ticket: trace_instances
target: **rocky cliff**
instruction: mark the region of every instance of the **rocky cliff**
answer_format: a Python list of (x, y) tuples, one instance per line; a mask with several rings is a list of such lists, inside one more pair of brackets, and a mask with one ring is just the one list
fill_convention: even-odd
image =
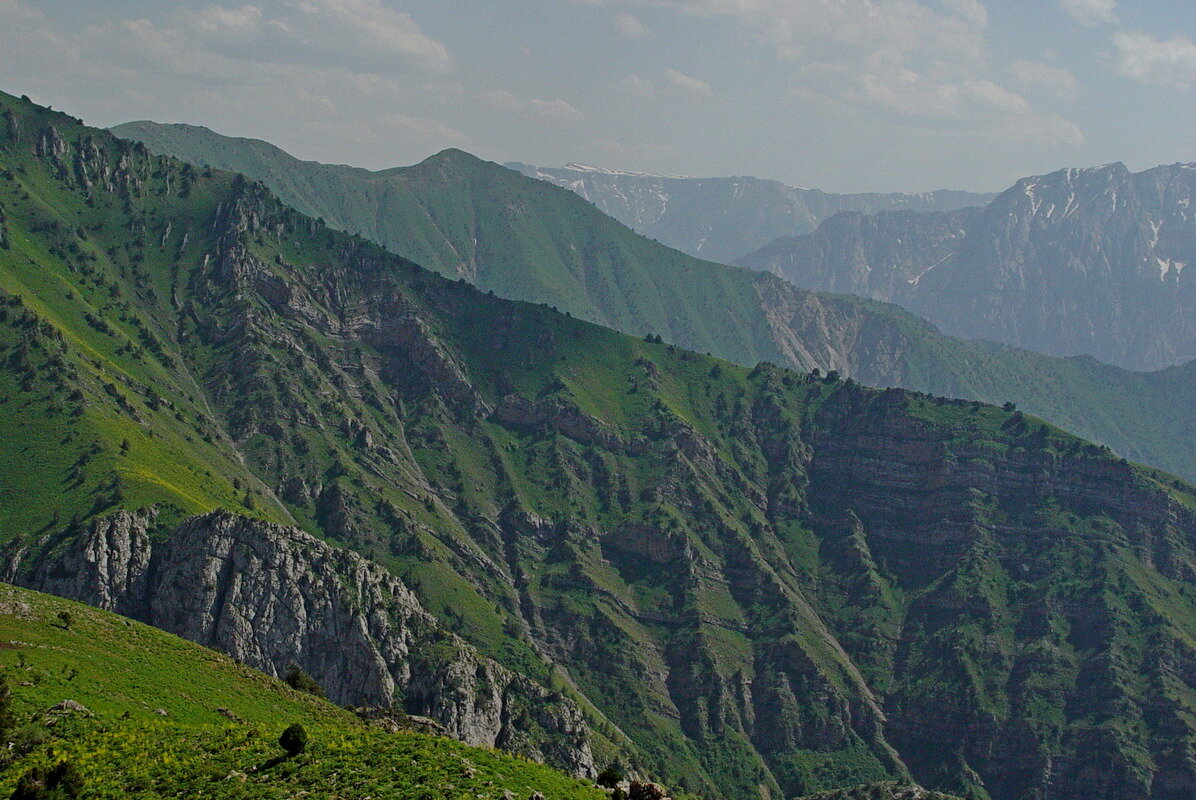
[[(448, 734), (470, 745), (498, 747), (542, 760), (587, 777), (595, 774), (587, 727), (577, 705), (482, 656), (459, 637), (443, 629), (401, 581), (381, 567), (345, 550), (335, 548), (301, 531), (219, 511), (187, 520), (162, 539), (149, 536), (155, 512), (119, 512), (96, 519), (54, 553), (27, 554), (38, 566), (22, 582), (32, 588), (81, 601), (137, 619), (226, 654), (279, 678), (296, 665), (315, 678), (333, 701), (346, 706), (401, 706), (405, 711), (437, 720)], [(9, 568), (20, 575), (19, 560)]]
[(1190, 207), (1196, 185), (1196, 164), (1173, 164), (1133, 173), (1119, 163), (1091, 169), (1068, 169), (1020, 180), (982, 209), (942, 213), (885, 212), (872, 216), (842, 213), (824, 222), (812, 234), (779, 239), (735, 263), (776, 272), (809, 289), (851, 292), (902, 305), (955, 335), (988, 339), (1055, 355), (1086, 354), (1129, 369), (1154, 369), (1196, 358), (1196, 283), (1184, 270), (1196, 257), (1196, 217)]
[[(398, 631), (421, 620), (390, 581), (399, 579), (433, 617), (488, 658), (543, 685), (558, 675), (584, 706), (599, 762), (623, 754), (633, 770), (706, 797), (791, 796), (891, 779), (990, 800), (1173, 799), (1196, 786), (1191, 658), (1196, 489), (1015, 410), (758, 365), (750, 369), (654, 340), (634, 338), (536, 305), (497, 299), (303, 217), (248, 180), (151, 156), (55, 114), (0, 96), (18, 111), (21, 142), (52, 126), (62, 143), (44, 151), (0, 141), (0, 192), (14, 249), (0, 252), (0, 354), (0, 527), (10, 561), (23, 552), (21, 574), (106, 603), (153, 593), (188, 601), (143, 607), (171, 626), (170, 608), (183, 608), (198, 637), (230, 637), (275, 671), (298, 652), (312, 672), (346, 681), (345, 693), (380, 691), (433, 658)], [(446, 699), (403, 698), (459, 727), (461, 716), (496, 738), (494, 702), (438, 689)], [(70, 164), (90, 136), (100, 146), (86, 173), (124, 160), (129, 181), (86, 191)], [(160, 511), (142, 547), (103, 521), (153, 505)], [(340, 643), (328, 631), (349, 631), (345, 656), (301, 654), (311, 641)], [(555, 719), (530, 710), (518, 728), (534, 734)], [(825, 326), (850, 332), (854, 321), (827, 315)], [(497, 669), (469, 686), (502, 686)]]
[(628, 172), (570, 164), (563, 167), (543, 167), (520, 163), (505, 165), (533, 178), (570, 189), (637, 232), (696, 257), (728, 263), (780, 237), (804, 234), (816, 229), (817, 224), (843, 210), (865, 214), (887, 211), (947, 211), (984, 205), (993, 195), (958, 191), (943, 190), (926, 193), (867, 193), (843, 194), (787, 185), (777, 181), (745, 176), (713, 178), (675, 177)]

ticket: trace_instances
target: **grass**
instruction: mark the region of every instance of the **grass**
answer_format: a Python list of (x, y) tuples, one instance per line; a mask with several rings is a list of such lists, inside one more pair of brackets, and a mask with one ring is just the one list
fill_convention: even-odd
[[(84, 774), (87, 797), (293, 798), (298, 796), (399, 798), (442, 797), (502, 798), (506, 790), (524, 798), (536, 791), (565, 800), (602, 800), (604, 791), (550, 768), (497, 751), (469, 747), (452, 740), (410, 732), (391, 733), (364, 725), (352, 714), (211, 651), (145, 625), (84, 605), (0, 584), (0, 672), (13, 690), (18, 717), (33, 721), (16, 740), (32, 751), (0, 756), (0, 795), (7, 794), (24, 771), (68, 759)], [(296, 721), (306, 726), (312, 738), (307, 751), (286, 759), (276, 741), (283, 728)], [(83, 704), (94, 716), (68, 715), (48, 729), (39, 722), (46, 710), (65, 699)], [(61, 611), (71, 614), (69, 627), (58, 618)]]

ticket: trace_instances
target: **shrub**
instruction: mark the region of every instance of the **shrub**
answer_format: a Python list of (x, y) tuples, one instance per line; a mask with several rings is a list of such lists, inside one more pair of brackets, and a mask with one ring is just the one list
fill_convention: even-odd
[(58, 612), (57, 617), (64, 629), (70, 629), (73, 621), (73, 616), (70, 611), (65, 610)]
[(322, 687), (308, 674), (296, 665), (292, 665), (284, 680), (288, 685), (295, 689), (321, 698), (325, 698), (325, 693)]
[(48, 769), (41, 767), (34, 767), (25, 772), (18, 781), (16, 788), (11, 796), (12, 800), (56, 800), (60, 798), (77, 798), (82, 791), (84, 782), (80, 773), (69, 760), (63, 760)]
[(15, 713), (13, 709), (13, 702), (12, 693), (5, 676), (0, 675), (0, 740), (6, 739), (7, 735), (15, 726), (16, 722)]
[(599, 785), (608, 788), (614, 788), (625, 779), (625, 772), (621, 764), (616, 761), (611, 763), (599, 773), (596, 780)]
[(279, 744), (286, 752), (289, 756), (293, 757), (303, 752), (306, 748), (309, 741), (309, 736), (305, 728), (299, 723), (294, 723), (285, 729), (280, 736), (279, 740)]

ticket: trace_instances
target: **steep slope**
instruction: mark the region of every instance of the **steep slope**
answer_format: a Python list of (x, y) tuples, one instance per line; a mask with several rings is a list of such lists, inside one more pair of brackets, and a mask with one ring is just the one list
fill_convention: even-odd
[[(584, 704), (599, 762), (623, 752), (636, 768), (709, 797), (790, 796), (893, 779), (978, 799), (1175, 797), (1196, 787), (1193, 741), (1196, 498), (1193, 488), (1014, 411), (791, 373), (766, 364), (750, 369), (616, 332), (538, 306), (493, 298), (303, 217), (246, 180), (156, 157), (60, 115), (7, 98), (0, 193), (10, 249), (0, 250), (0, 279), (9, 293), (0, 341), (0, 417), (30, 421), (5, 433), (0, 491), (29, 500), (0, 510), (6, 559), (22, 584), (79, 572), (79, 552), (95, 565), (125, 564), (119, 538), (101, 533), (123, 512), (143, 520), (156, 507), (148, 559), (165, 573), (93, 569), (98, 592), (66, 581), (54, 589), (79, 596), (134, 597), (152, 609), (178, 609), (178, 629), (206, 631), (204, 607), (255, 631), (273, 629), (254, 610), (273, 570), (223, 546), (226, 530), (247, 529), (243, 542), (302, 539), (291, 527), (355, 551), (401, 577), (428, 610), (486, 654)], [(309, 569), (351, 560), (303, 539)], [(153, 449), (174, 455), (180, 466), (163, 473)]]
[[(507, 791), (525, 797), (538, 790), (552, 797), (601, 800), (602, 790), (549, 768), (494, 751), (463, 746), (447, 739), (410, 732), (393, 733), (365, 724), (352, 713), (294, 689), (219, 654), (113, 614), (15, 587), (0, 586), (0, 669), (12, 692), (17, 728), (0, 732), (0, 794), (10, 795), (17, 780), (29, 770), (69, 760), (82, 775), (86, 796), (158, 796), (290, 798), (309, 792), (343, 792), (379, 798), (415, 798), (424, 793)], [(308, 750), (294, 759), (284, 759), (276, 744), (280, 731), (291, 723), (302, 723), (312, 736)], [(70, 615), (69, 626), (58, 618), (63, 612)], [(398, 769), (405, 779), (393, 780)]]
[(608, 214), (639, 233), (694, 256), (726, 264), (782, 236), (795, 236), (813, 231), (819, 222), (840, 211), (872, 213), (884, 210), (943, 211), (985, 205), (993, 195), (945, 190), (921, 194), (881, 193), (838, 194), (786, 185), (775, 181), (751, 177), (703, 178), (675, 177), (616, 171), (575, 164), (557, 168), (512, 163), (505, 165), (528, 176), (572, 190)]
[(1196, 259), (1196, 218), (1190, 208), (1196, 186), (1196, 164), (1174, 164), (1132, 174), (1120, 163), (1092, 169), (1068, 169), (1020, 180), (980, 212), (931, 213), (888, 212), (869, 217), (845, 213), (825, 221), (814, 234), (777, 240), (736, 263), (776, 272), (809, 289), (845, 291), (900, 304), (957, 335), (989, 339), (1056, 355), (1086, 354), (1132, 369), (1154, 369), (1196, 358), (1196, 284), (1183, 270)]
[[(261, 180), (298, 210), (371, 239), (449, 277), (461, 277), (505, 297), (549, 303), (577, 316), (631, 333), (663, 335), (666, 340), (748, 365), (766, 360), (800, 369), (836, 370), (876, 386), (896, 386), (996, 403), (1014, 401), (1030, 412), (1110, 446), (1125, 455), (1196, 479), (1196, 443), (1187, 420), (1196, 413), (1196, 404), (1177, 402), (1175, 414), (1159, 414), (1152, 401), (1168, 382), (1159, 376), (1112, 372), (1088, 363), (1068, 362), (951, 339), (895, 307), (797, 291), (784, 282), (691, 259), (632, 233), (572, 195), (456, 151), (446, 151), (417, 166), (378, 172), (303, 162), (264, 142), (224, 137), (200, 127), (139, 122), (117, 127), (117, 133), (145, 143), (152, 151), (243, 173)], [(931, 217), (950, 222), (947, 232), (927, 232), (928, 244), (942, 246), (957, 228), (980, 213), (969, 209)], [(828, 231), (843, 220), (894, 220), (883, 227), (887, 235), (921, 215), (900, 213), (870, 217), (840, 214), (823, 227)], [(909, 259), (926, 253), (921, 237), (907, 235), (897, 249)], [(868, 286), (831, 280), (819, 287), (866, 294)], [(837, 230), (824, 247), (859, 240)]]

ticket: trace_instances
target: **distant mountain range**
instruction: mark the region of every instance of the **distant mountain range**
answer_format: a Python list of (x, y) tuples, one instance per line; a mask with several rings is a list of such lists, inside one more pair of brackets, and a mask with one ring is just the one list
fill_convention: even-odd
[(735, 268), (696, 259), (632, 232), (574, 193), (451, 149), (413, 166), (379, 171), (301, 161), (265, 142), (221, 136), (204, 127), (138, 122), (116, 127), (113, 132), (143, 142), (151, 151), (257, 178), (299, 211), (360, 235), (450, 278), (461, 278), (501, 296), (548, 304), (579, 317), (638, 335), (659, 335), (672, 343), (748, 365), (764, 360), (800, 369), (836, 370), (873, 386), (895, 386), (996, 403), (1013, 401), (1029, 412), (1115, 448), (1120, 453), (1188, 477), (1196, 477), (1196, 365), (1144, 375), (1111, 368), (1090, 359), (1055, 359), (1027, 351), (950, 338), (919, 318), (893, 305), (841, 295), (814, 294), (766, 272)]
[(948, 190), (917, 194), (891, 193), (839, 194), (787, 185), (776, 181), (750, 177), (691, 178), (619, 171), (575, 164), (552, 168), (514, 162), (505, 165), (522, 173), (574, 191), (611, 216), (640, 233), (693, 256), (726, 263), (780, 237), (809, 233), (823, 220), (842, 210), (869, 213), (887, 210), (945, 211), (986, 204), (994, 195)]
[[(1019, 411), (760, 365), (749, 367), (605, 328), (536, 304), (499, 298), (304, 216), (247, 177), (164, 157), (25, 100), (0, 95), (0, 579), (106, 607), (171, 629), (276, 675), (298, 667), (336, 701), (428, 716), (462, 739), (543, 757), (581, 775), (612, 762), (699, 798), (791, 798), (845, 788), (847, 797), (924, 797), (911, 783), (974, 800), (1177, 800), (1196, 789), (1196, 551), (1196, 486), (1127, 460)], [(0, 656), (22, 715), (77, 696), (97, 706), (88, 725), (41, 725), (3, 758), (27, 768), (74, 757), (92, 795), (153, 794), (167, 759), (122, 776), (118, 767), (163, 749), (177, 775), (203, 751), (220, 771), (190, 771), (163, 795), (233, 797), (294, 796), (292, 776), (345, 796), (451, 796), (594, 797), (545, 773), (444, 748), (396, 777), (394, 744), (350, 745), (336, 728), (313, 728), (309, 755), (273, 764), (259, 736), (227, 715), (262, 721), (270, 735), (310, 707), (260, 681), (245, 695), (230, 663), (208, 661), (215, 692), (203, 686), (203, 655), (179, 650), (174, 673), (166, 643), (93, 614), (54, 619), (67, 605), (18, 597), (3, 606), (32, 631)], [(743, 326), (778, 350), (785, 330), (794, 349), (834, 342), (852, 357), (911, 371), (951, 365), (917, 318), (881, 303), (810, 294), (771, 275), (700, 262), (638, 237), (572, 193), (453, 152), (406, 171), (409, 224), (458, 248), (476, 237), (494, 254), (593, 248), (560, 286), (588, 288), (605, 313), (649, 290), (674, 294), (663, 319), (684, 318), (697, 292), (712, 293), (702, 312), (756, 310)], [(98, 686), (94, 664), (107, 644), (144, 670), (112, 669), (110, 686)], [(220, 742), (198, 733), (179, 742), (170, 726), (205, 720), (221, 725)], [(60, 737), (92, 730), (104, 748), (79, 751)], [(0, 789), (18, 779), (0, 765)]]
[(1196, 259), (1196, 208), (1192, 207), (1196, 178), (1196, 164), (1174, 164), (1134, 173), (1119, 163), (1091, 169), (1068, 169), (1020, 180), (982, 209), (924, 213), (902, 211), (873, 214), (841, 213), (823, 222), (814, 233), (779, 239), (734, 263), (783, 275), (804, 288), (851, 293), (898, 303), (956, 335), (990, 339), (1054, 355), (1086, 354), (1131, 369), (1154, 369), (1196, 358), (1196, 273), (1186, 270)]

